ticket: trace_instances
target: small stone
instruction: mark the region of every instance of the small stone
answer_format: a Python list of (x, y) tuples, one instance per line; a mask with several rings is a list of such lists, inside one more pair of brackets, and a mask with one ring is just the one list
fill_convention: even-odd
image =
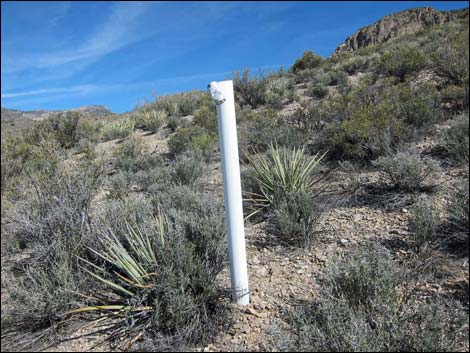
[(353, 220), (354, 222), (358, 222), (362, 220), (363, 219), (362, 215), (358, 214), (356, 214), (355, 216), (354, 214)]
[(406, 214), (407, 212), (408, 214), (408, 210), (406, 208), (402, 208), (401, 211), (401, 212)]

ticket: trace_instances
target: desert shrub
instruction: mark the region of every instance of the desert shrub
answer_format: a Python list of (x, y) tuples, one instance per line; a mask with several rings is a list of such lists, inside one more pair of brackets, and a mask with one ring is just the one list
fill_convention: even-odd
[(201, 161), (203, 157), (202, 157), (201, 153), (196, 152), (193, 152), (182, 155), (181, 157), (177, 157), (172, 167), (172, 180), (179, 184), (186, 185), (192, 185), (198, 178), (202, 176), (203, 168)]
[(457, 113), (466, 110), (468, 111), (469, 107), (468, 82), (467, 84), (457, 85), (450, 84), (446, 86), (439, 91), (439, 99), (443, 104), (446, 110), (452, 113)]
[(208, 162), (212, 155), (213, 150), (215, 149), (218, 143), (218, 136), (213, 133), (204, 133), (195, 136), (191, 141), (190, 146), (191, 150), (202, 153), (201, 154)]
[(157, 132), (159, 128), (163, 126), (166, 122), (168, 115), (167, 111), (159, 110), (145, 111), (144, 109), (138, 117), (136, 126), (141, 129), (153, 132)]
[(103, 139), (106, 141), (114, 139), (120, 139), (124, 138), (128, 136), (133, 132), (135, 125), (135, 121), (128, 117), (124, 118), (120, 118), (111, 120), (103, 123), (103, 125), (100, 132)]
[(76, 127), (76, 139), (80, 143), (81, 140), (89, 141), (92, 143), (98, 142), (99, 138), (99, 133), (101, 126), (102, 122), (96, 118), (87, 116), (82, 116), (79, 120)]
[(335, 257), (321, 273), (319, 294), (315, 302), (298, 305), (286, 315), (291, 328), (289, 332), (278, 333), (273, 345), (281, 346), (290, 351), (418, 351), (451, 351), (457, 347), (457, 339), (460, 330), (468, 321), (460, 304), (444, 298), (433, 298), (421, 303), (416, 295), (409, 295), (400, 301), (399, 286), (404, 279), (403, 272), (393, 260), (388, 250), (374, 246), (361, 250), (356, 250), (347, 257)]
[(161, 158), (156, 154), (149, 153), (146, 148), (142, 137), (133, 135), (125, 140), (114, 149), (113, 155), (116, 159), (115, 166), (120, 169), (129, 172), (135, 172), (139, 170), (147, 170), (161, 164)]
[(79, 112), (66, 112), (64, 113), (59, 113), (51, 115), (46, 121), (46, 124), (50, 130), (54, 132), (55, 137), (61, 146), (66, 148), (73, 147), (79, 141), (79, 137), (77, 134), (77, 128), (79, 121), (82, 116)]
[(440, 171), (440, 166), (435, 160), (428, 158), (421, 158), (420, 154), (414, 153), (400, 152), (392, 156), (380, 157), (377, 160), (373, 161), (373, 165), (377, 167), (381, 173), (383, 178), (387, 180), (397, 188), (406, 191), (414, 192), (423, 188), (424, 184), (433, 180), (435, 175)]
[(90, 236), (90, 206), (93, 195), (100, 184), (101, 167), (85, 162), (72, 171), (61, 167), (44, 167), (39, 171), (34, 169), (34, 174), (28, 172), (29, 176), (31, 192), (27, 192), (15, 205), (8, 216), (12, 226), (10, 230), (16, 239), (24, 244), (30, 256), (18, 262), (19, 275), (15, 290), (15, 305), (14, 324), (29, 330), (46, 326), (62, 318), (65, 312), (81, 301), (72, 293), (87, 288), (86, 280), (78, 269), (75, 255), (80, 255), (85, 251), (84, 244), (92, 244), (93, 240)]
[(271, 80), (267, 83), (266, 92), (266, 103), (270, 106), (275, 109), (281, 108), (284, 103), (292, 96), (293, 85), (293, 81), (285, 77), (276, 78)]
[(309, 69), (313, 69), (317, 67), (323, 62), (323, 58), (320, 56), (316, 54), (311, 51), (305, 51), (302, 56), (298, 59), (296, 61), (292, 67), (291, 66), (291, 70), (293, 73), (297, 73), (303, 70)]
[(441, 40), (431, 53), (431, 57), (434, 69), (441, 75), (449, 79), (453, 82), (459, 84), (468, 83), (469, 67), (468, 23), (467, 25), (467, 29), (459, 33), (453, 38), (448, 37)]
[(22, 174), (26, 161), (32, 157), (34, 153), (34, 146), (28, 143), (20, 137), (11, 136), (1, 142), (1, 188), (2, 196), (4, 191), (14, 178)]
[(333, 126), (330, 136), (326, 135), (327, 141), (327, 146), (330, 151), (332, 156), (341, 159), (364, 161), (366, 162), (397, 149), (403, 141), (408, 140), (411, 132), (404, 123), (397, 119), (395, 114), (396, 106), (391, 103), (385, 102), (380, 104), (360, 105), (354, 106), (346, 110), (347, 118), (338, 124)]
[(310, 96), (316, 97), (321, 99), (327, 96), (329, 92), (328, 87), (317, 83), (318, 84), (312, 84), (309, 88), (307, 94)]
[(425, 198), (420, 198), (414, 207), (412, 217), (410, 220), (410, 227), (413, 231), (414, 245), (415, 251), (419, 252), (421, 248), (430, 242), (436, 235), (440, 221), (439, 216), (439, 212), (432, 200)]
[(199, 106), (206, 105), (210, 105), (211, 99), (208, 92), (196, 91), (192, 91), (168, 95), (160, 96), (156, 98), (155, 102), (143, 107), (149, 109), (162, 110), (166, 111), (169, 116), (181, 117), (183, 116), (192, 115)]
[(217, 132), (217, 119), (216, 110), (214, 106), (201, 106), (194, 114), (194, 121), (195, 123), (209, 131), (213, 132)]
[(240, 127), (239, 139), (239, 146), (245, 151), (254, 148), (260, 151), (264, 151), (268, 149), (270, 144), (276, 143), (280, 146), (291, 148), (298, 147), (307, 143), (309, 138), (308, 132), (304, 129), (299, 128), (290, 124), (284, 119), (279, 118), (275, 112), (271, 110), (251, 114), (249, 121), (245, 121)]
[(364, 71), (368, 69), (369, 63), (369, 61), (367, 57), (361, 56), (352, 56), (348, 59), (343, 60), (340, 64), (341, 69), (348, 73), (349, 74), (354, 74), (360, 71)]
[(318, 224), (322, 210), (322, 206), (318, 200), (314, 198), (311, 194), (304, 190), (284, 192), (282, 197), (277, 198), (272, 211), (269, 216), (269, 229), (271, 233), (291, 243), (306, 246), (312, 244), (315, 227)]
[(78, 122), (87, 118), (81, 112), (67, 111), (68, 112), (55, 113), (40, 121), (36, 121), (27, 133), (26, 139), (31, 142), (43, 139), (47, 136), (50, 138), (54, 138), (61, 147), (66, 148), (70, 148), (75, 146), (86, 132), (86, 128)]
[(461, 164), (469, 163), (469, 118), (468, 113), (458, 116), (452, 123), (451, 127), (444, 132), (442, 140), (442, 143), (449, 156), (450, 156), (456, 161)]
[(378, 62), (376, 68), (376, 72), (379, 74), (384, 74), (388, 76), (393, 76), (399, 78), (402, 82), (408, 76), (415, 74), (425, 67), (427, 62), (425, 54), (419, 49), (412, 46), (398, 45), (385, 51)]
[(441, 110), (436, 88), (434, 86), (426, 85), (422, 85), (417, 88), (407, 87), (401, 88), (394, 97), (397, 101), (397, 112), (401, 120), (408, 124), (419, 128), (428, 127), (435, 122), (440, 121), (443, 115)]
[(169, 152), (170, 156), (176, 156), (186, 151), (191, 150), (200, 151), (206, 159), (210, 159), (211, 152), (216, 145), (218, 140), (216, 135), (205, 130), (206, 129), (193, 127), (194, 128), (181, 128), (172, 135), (168, 140)]
[(246, 157), (254, 168), (261, 193), (253, 198), (255, 204), (259, 206), (258, 212), (267, 207), (270, 208), (282, 201), (288, 194), (303, 191), (312, 196), (320, 192), (318, 185), (319, 178), (313, 179), (324, 156), (317, 154), (310, 159), (305, 156), (305, 147), (290, 150), (281, 148), (276, 145), (271, 145), (268, 151), (267, 155), (255, 154), (248, 154)]
[[(131, 338), (141, 332), (151, 335), (156, 342), (165, 342), (170, 345), (206, 342), (227, 319), (227, 310), (223, 307), (221, 299), (222, 293), (218, 288), (216, 278), (222, 270), (225, 257), (223, 212), (220, 204), (216, 204), (208, 198), (188, 188), (174, 187), (166, 192), (159, 194), (153, 211), (142, 207), (142, 212), (128, 214), (116, 225), (112, 216), (110, 223), (105, 218), (97, 227), (97, 231), (102, 234), (101, 243), (92, 251), (103, 255), (106, 260), (99, 262), (83, 261), (83, 265), (99, 285), (106, 288), (105, 296), (109, 301), (127, 308), (137, 308), (129, 311), (127, 326), (116, 327), (116, 334), (123, 333)], [(118, 278), (129, 279), (126, 283)], [(121, 206), (127, 208), (126, 203)]]
[(200, 129), (182, 128), (177, 130), (174, 134), (169, 137), (168, 143), (169, 151), (170, 155), (175, 156), (182, 153), (188, 149), (192, 139), (200, 130)]
[(455, 186), (450, 195), (449, 201), (448, 208), (449, 217), (448, 222), (450, 226), (450, 231), (463, 238), (463, 242), (466, 243), (468, 250), (469, 238), (469, 186), (468, 179), (460, 182)]
[(236, 100), (240, 102), (240, 104), (244, 105), (248, 105), (252, 107), (252, 108), (256, 108), (261, 105), (265, 104), (265, 95), (267, 82), (267, 78), (263, 74), (261, 71), (257, 77), (251, 77), (249, 69), (244, 69), (241, 75), (236, 70), (233, 74), (233, 81), (234, 91), (236, 96)]
[(117, 199), (124, 200), (129, 195), (131, 186), (131, 176), (129, 172), (125, 171), (119, 171), (108, 178), (108, 197), (112, 199)]

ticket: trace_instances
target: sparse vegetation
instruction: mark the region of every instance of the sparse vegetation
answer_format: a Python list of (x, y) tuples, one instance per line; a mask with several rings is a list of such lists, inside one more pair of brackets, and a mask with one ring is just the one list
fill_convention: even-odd
[(404, 274), (392, 258), (389, 252), (376, 246), (357, 251), (346, 258), (335, 258), (323, 272), (320, 281), (321, 287), (318, 299), (312, 303), (300, 305), (288, 313), (288, 319), (292, 329), (291, 334), (284, 332), (276, 334), (274, 344), (290, 351), (416, 351), (452, 351), (457, 345), (458, 331), (469, 321), (457, 302), (442, 298), (422, 303), (418, 303), (416, 295), (405, 296), (402, 300), (399, 293)]
[[(67, 339), (79, 320), (87, 321), (79, 329), (92, 346), (104, 337), (104, 350), (217, 350), (350, 351), (468, 351), (469, 142), (468, 95), (468, 9), (447, 14), (442, 24), (440, 13), (430, 19), (441, 24), (432, 26), (425, 19), (434, 9), (415, 10), (423, 28), (382, 40), (365, 30), (339, 48), (346, 49), (325, 59), (308, 50), (287, 70), (251, 73), (248, 69), (233, 74), (247, 246), (252, 306), (240, 311), (229, 306), (227, 246), (215, 105), (207, 91), (194, 91), (158, 96), (124, 114), (96, 114), (91, 110), (68, 111), (25, 118), (21, 112), (2, 108), (1, 185), (2, 243), (2, 350), (74, 349)], [(266, 322), (279, 323), (266, 333)]]
[(415, 153), (400, 152), (395, 155), (388, 157), (381, 157), (372, 163), (381, 171), (384, 178), (390, 182), (394, 186), (402, 190), (411, 192), (419, 190), (424, 187), (426, 182), (430, 182), (434, 180), (434, 176), (441, 170), (438, 163), (436, 161), (429, 158), (423, 158)]

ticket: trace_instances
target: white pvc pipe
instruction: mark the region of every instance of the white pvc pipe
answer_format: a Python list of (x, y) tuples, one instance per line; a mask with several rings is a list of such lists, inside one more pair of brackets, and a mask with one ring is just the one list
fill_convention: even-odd
[(224, 196), (230, 265), (231, 277), (231, 282), (233, 293), (233, 299), (238, 304), (245, 305), (249, 304), (249, 292), (247, 268), (242, 203), (239, 161), (235, 112), (233, 85), (232, 80), (227, 81), (213, 82), (209, 83), (209, 89), (217, 105), (217, 113), (219, 140), (221, 153)]

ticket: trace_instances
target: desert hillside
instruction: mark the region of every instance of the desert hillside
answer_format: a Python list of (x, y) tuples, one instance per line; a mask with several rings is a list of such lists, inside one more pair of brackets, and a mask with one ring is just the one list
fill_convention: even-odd
[(402, 11), (362, 28), (341, 43), (331, 57), (324, 58), (308, 50), (289, 67), (278, 71), (233, 72), (251, 303), (245, 307), (231, 303), (230, 281), (216, 108), (208, 92), (202, 90), (162, 96), (125, 114), (114, 114), (102, 106), (58, 112), (23, 112), (2, 108), (1, 184), (2, 270), (2, 351), (329, 351), (469, 351), (469, 17), (468, 9), (443, 13), (428, 7)]

